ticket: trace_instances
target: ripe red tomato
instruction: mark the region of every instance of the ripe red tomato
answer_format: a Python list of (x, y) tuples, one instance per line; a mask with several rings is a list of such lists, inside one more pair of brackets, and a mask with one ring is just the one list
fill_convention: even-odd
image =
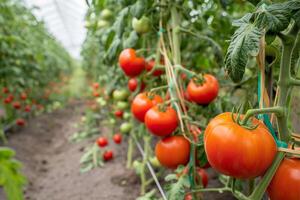
[(148, 110), (145, 116), (145, 124), (149, 131), (153, 134), (157, 136), (165, 136), (169, 135), (173, 132), (175, 131), (178, 126), (178, 119), (176, 111), (171, 107), (167, 107), (166, 110), (161, 110), (157, 105)]
[(110, 150), (108, 150), (104, 152), (103, 155), (103, 159), (104, 161), (108, 161), (112, 159), (113, 159), (113, 152)]
[(150, 96), (146, 93), (139, 93), (134, 99), (132, 102), (131, 107), (131, 111), (135, 118), (139, 120), (140, 122), (144, 122), (145, 115), (146, 113), (150, 108), (163, 101), (161, 97), (158, 95)]
[(116, 117), (121, 118), (123, 117), (123, 111), (121, 110), (116, 110), (118, 111), (114, 111), (116, 112), (114, 113)]
[(16, 120), (16, 125), (20, 126), (24, 126), (26, 123), (24, 119), (20, 118)]
[(122, 135), (120, 133), (116, 133), (113, 137), (113, 139), (116, 144), (120, 144), (122, 141)]
[(268, 194), (270, 198), (270, 200), (299, 200), (300, 198), (300, 159), (292, 158), (285, 158), (280, 165), (275, 174), (268, 188)]
[(158, 160), (159, 160), (160, 164), (166, 167), (171, 169), (175, 169), (180, 165), (185, 165), (188, 163), (189, 159), (190, 149), (190, 145), (189, 141), (182, 136), (170, 136), (160, 140), (156, 145), (155, 149), (155, 153)]
[(256, 129), (252, 130), (247, 129), (239, 125), (232, 120), (231, 113), (227, 112), (219, 115), (210, 121), (205, 131), (204, 140), (206, 154), (209, 162), (212, 167), (223, 174), (242, 179), (248, 179), (263, 175), (265, 171), (269, 168), (276, 154), (277, 149), (275, 141), (265, 125), (260, 121), (254, 118), (252, 119), (252, 123), (259, 126)]
[[(208, 176), (207, 172), (203, 169), (199, 167), (197, 167), (196, 170), (197, 172), (199, 177), (196, 177), (196, 180), (199, 185), (200, 183), (200, 179), (202, 184), (202, 185), (205, 189), (207, 187), (208, 183)], [(182, 172), (177, 174), (177, 177), (179, 177), (183, 175), (188, 174), (189, 170), (188, 172), (189, 169), (187, 165), (183, 170)]]
[[(208, 176), (207, 172), (203, 169), (201, 168), (197, 168), (197, 172), (199, 176), (199, 178), (201, 177), (202, 186), (205, 188), (207, 187), (208, 183)], [(196, 179), (199, 181), (201, 180)]]
[(26, 105), (24, 109), (25, 112), (30, 112), (31, 110), (31, 106), (30, 105)]
[(184, 200), (193, 200), (192, 194), (188, 193), (187, 195), (186, 193)]
[(93, 91), (93, 96), (95, 97), (99, 97), (100, 95), (101, 94), (97, 91)]
[(94, 89), (98, 89), (99, 87), (99, 83), (95, 82), (95, 84), (94, 82), (92, 86), (93, 88)]
[(130, 77), (134, 77), (137, 76), (144, 70), (145, 66), (145, 61), (143, 57), (137, 57), (134, 49), (128, 48), (129, 49), (124, 49), (119, 56), (119, 64), (126, 75)]
[(100, 148), (103, 147), (107, 146), (108, 144), (108, 140), (104, 137), (100, 137), (97, 139), (97, 143)]
[[(138, 85), (138, 80), (135, 78), (131, 78), (130, 80), (129, 78), (128, 85), (128, 89), (132, 92), (133, 92), (137, 89)], [(146, 86), (144, 82), (141, 82), (140, 91), (143, 91), (145, 87)]]
[[(147, 62), (145, 67), (148, 72), (152, 70), (152, 69), (155, 65), (155, 61), (153, 60), (151, 60)], [(154, 76), (159, 76), (163, 74), (165, 72), (163, 70), (157, 69), (159, 70), (155, 70), (152, 74)]]
[(202, 105), (206, 105), (208, 104), (216, 98), (218, 94), (219, 86), (218, 81), (214, 76), (209, 74), (205, 74), (204, 76), (204, 80), (203, 84), (199, 85), (192, 80), (191, 79), (187, 87), (187, 95), (188, 93), (190, 99), (195, 102)]
[(9, 89), (6, 87), (5, 86), (2, 90), (2, 91), (4, 94), (8, 94), (9, 93)]
[(27, 99), (27, 95), (24, 91), (23, 93), (21, 93), (20, 97), (22, 100), (26, 100)]
[(15, 109), (20, 109), (21, 107), (21, 106), (20, 102), (16, 101), (17, 102), (13, 102), (13, 104), (12, 104)]
[(138, 80), (135, 78), (131, 78), (130, 80), (129, 78), (128, 85), (128, 89), (132, 92), (134, 92), (136, 89), (138, 85)]

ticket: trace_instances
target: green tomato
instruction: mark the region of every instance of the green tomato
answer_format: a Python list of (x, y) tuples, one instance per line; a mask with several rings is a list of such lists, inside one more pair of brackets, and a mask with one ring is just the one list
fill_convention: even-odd
[(113, 118), (112, 117), (109, 121), (109, 122), (111, 125), (115, 125), (116, 124), (116, 120)]
[(123, 115), (123, 118), (126, 120), (130, 119), (131, 115), (129, 112), (125, 112)]
[(154, 156), (149, 159), (150, 162), (153, 166), (159, 168), (157, 167), (161, 167), (161, 165), (159, 161), (156, 156)]
[(131, 130), (133, 125), (132, 124), (128, 122), (125, 122), (121, 124), (120, 129), (121, 133), (125, 134), (130, 132)]
[(113, 15), (112, 11), (108, 9), (103, 9), (100, 14), (100, 18), (106, 20), (110, 20)]
[(122, 101), (127, 99), (129, 95), (130, 95), (128, 91), (123, 89), (124, 90), (115, 90), (113, 93), (113, 99), (117, 101)]
[(81, 119), (82, 122), (86, 122), (87, 118), (84, 116), (82, 116)]
[(85, 21), (85, 25), (83, 25), (87, 28), (91, 27), (92, 25), (90, 21)]
[(118, 101), (116, 105), (116, 107), (120, 110), (124, 110), (128, 108), (129, 106), (130, 105), (126, 102), (122, 101)]
[(133, 18), (132, 22), (132, 26), (135, 31), (139, 34), (143, 34), (149, 32), (151, 28), (151, 24), (150, 19), (144, 16), (141, 19)]
[(98, 20), (97, 24), (97, 28), (101, 29), (102, 28), (109, 26), (109, 22), (105, 20), (100, 20), (102, 19)]

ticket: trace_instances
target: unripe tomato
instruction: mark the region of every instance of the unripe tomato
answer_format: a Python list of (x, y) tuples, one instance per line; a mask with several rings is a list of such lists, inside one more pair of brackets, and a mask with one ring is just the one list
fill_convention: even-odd
[(110, 150), (108, 150), (104, 152), (103, 155), (103, 159), (104, 161), (108, 161), (112, 159), (113, 159), (113, 152)]
[[(243, 127), (234, 122), (231, 115), (232, 113), (227, 112), (219, 115), (211, 120), (205, 131), (204, 140), (205, 151), (209, 162), (212, 167), (218, 171), (226, 175), (241, 179), (248, 179), (257, 177), (263, 175), (272, 163), (277, 151), (276, 143), (265, 125), (260, 121), (254, 118), (250, 121), (255, 125), (259, 124), (256, 129), (250, 130)], [(235, 113), (233, 117), (237, 117)], [(244, 118), (242, 114), (240, 118)]]
[(128, 48), (129, 49), (124, 49), (121, 53), (119, 57), (119, 64), (126, 75), (130, 77), (135, 77), (142, 73), (145, 67), (145, 59), (142, 57), (137, 57), (134, 49)]
[(209, 74), (205, 74), (204, 76), (204, 80), (203, 84), (199, 84), (199, 86), (192, 78), (189, 83), (187, 87), (187, 95), (188, 93), (190, 99), (195, 102), (202, 105), (206, 105), (208, 104), (216, 98), (218, 94), (219, 86), (218, 81), (214, 76)]
[(112, 19), (111, 18), (113, 15), (112, 11), (106, 8), (107, 9), (103, 9), (100, 14), (100, 18), (106, 20)]
[(119, 110), (115, 111), (114, 115), (119, 118), (122, 118), (123, 116), (123, 111), (122, 110)]
[(113, 99), (117, 101), (123, 101), (127, 99), (130, 94), (129, 93), (127, 90), (121, 89), (123, 90), (114, 90), (113, 95)]
[(190, 145), (189, 141), (182, 136), (170, 136), (160, 140), (156, 145), (155, 150), (155, 154), (161, 165), (162, 165), (167, 168), (174, 169), (175, 169), (180, 165), (185, 165), (187, 164), (189, 160), (190, 150)]
[(97, 21), (97, 28), (102, 29), (100, 28), (104, 28), (108, 26), (109, 26), (110, 23), (108, 21), (100, 19), (100, 20)]
[(132, 124), (128, 122), (125, 122), (121, 124), (120, 129), (121, 133), (125, 134), (130, 132), (133, 126)]
[(108, 140), (104, 137), (100, 137), (97, 139), (97, 143), (100, 148), (103, 147), (107, 146), (108, 144)]
[(120, 144), (122, 141), (122, 135), (120, 133), (116, 133), (113, 137), (113, 139), (116, 144)]
[(24, 126), (26, 123), (24, 119), (20, 118), (16, 120), (16, 125), (20, 126)]
[(159, 160), (158, 161), (157, 157), (154, 156), (150, 158), (149, 161), (151, 164), (152, 165), (155, 167), (161, 167)]
[(131, 111), (135, 118), (139, 120), (140, 122), (144, 122), (144, 119), (147, 111), (152, 107), (163, 101), (161, 97), (157, 95), (155, 95), (152, 97), (148, 95), (146, 94), (148, 93), (139, 93), (134, 99), (132, 102), (131, 107)]
[[(145, 67), (148, 72), (152, 70), (152, 69), (155, 65), (155, 61), (153, 60), (151, 60), (147, 62)], [(159, 70), (155, 70), (152, 74), (154, 76), (159, 76), (163, 74), (165, 72), (163, 70), (157, 69)]]
[(124, 110), (128, 108), (129, 106), (130, 105), (126, 102), (122, 101), (118, 101), (116, 105), (117, 108), (121, 110)]
[(285, 158), (280, 165), (275, 174), (267, 190), (270, 200), (299, 200), (300, 198), (300, 159), (294, 158)]
[(18, 110), (19, 108), (20, 110), (21, 106), (20, 102), (16, 101), (17, 102), (13, 102), (13, 104), (12, 104), (14, 108)]
[(149, 18), (145, 16), (144, 15), (141, 19), (133, 18), (132, 22), (132, 26), (136, 33), (137, 32), (139, 34), (143, 34), (149, 32), (151, 29), (151, 22)]
[(178, 119), (176, 111), (171, 107), (168, 107), (164, 110), (160, 109), (157, 105), (148, 110), (145, 116), (145, 124), (149, 131), (153, 134), (157, 136), (165, 136), (169, 135), (173, 132), (175, 131), (178, 126)]

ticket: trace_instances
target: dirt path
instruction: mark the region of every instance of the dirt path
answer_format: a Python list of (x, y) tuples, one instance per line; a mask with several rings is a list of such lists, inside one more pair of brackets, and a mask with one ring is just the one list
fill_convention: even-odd
[(29, 121), (28, 126), (12, 134), (9, 140), (9, 146), (15, 149), (17, 153), (17, 158), (24, 163), (24, 172), (29, 181), (26, 191), (25, 196), (27, 200), (122, 200), (133, 200), (138, 196), (139, 184), (136, 177), (132, 172), (125, 169), (125, 152), (126, 145), (124, 141), (121, 147), (113, 144), (111, 148), (115, 149), (116, 156), (114, 160), (106, 164), (103, 168), (99, 168), (83, 174), (79, 173), (79, 160), (85, 147), (88, 142), (84, 142), (77, 144), (70, 144), (68, 140), (69, 136), (76, 132), (74, 125), (80, 118), (83, 105), (77, 103), (62, 110), (56, 111), (50, 114), (45, 114)]

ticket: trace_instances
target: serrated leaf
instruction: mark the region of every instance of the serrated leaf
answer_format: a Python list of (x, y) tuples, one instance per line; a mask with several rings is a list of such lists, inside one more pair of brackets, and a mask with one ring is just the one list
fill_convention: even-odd
[(165, 177), (165, 181), (169, 182), (170, 181), (179, 179), (178, 178), (176, 174), (170, 174)]
[(110, 31), (106, 39), (105, 46), (105, 50), (108, 50), (113, 41), (113, 40), (115, 36), (115, 32), (114, 31)]
[(252, 24), (243, 24), (237, 29), (231, 39), (230, 45), (229, 46), (228, 51), (225, 57), (225, 69), (230, 77), (234, 82), (238, 82), (242, 80), (245, 70), (246, 65), (250, 56), (256, 56), (259, 51), (259, 42), (262, 35), (262, 31), (261, 31), (256, 27)]
[(266, 29), (266, 31), (277, 32), (279, 32), (285, 30), (288, 26), (290, 22), (291, 12), (288, 5), (287, 5), (283, 3), (276, 3), (278, 4), (274, 4), (267, 6), (263, 3), (260, 8), (257, 10), (256, 15), (256, 26), (261, 29)]
[(168, 196), (168, 200), (180, 200), (184, 199), (185, 193), (185, 188), (186, 188), (190, 186), (189, 182), (188, 177), (187, 175), (182, 175), (178, 180), (177, 182), (169, 186), (169, 189), (167, 193)]
[(129, 11), (128, 7), (126, 7), (122, 9), (116, 19), (113, 25), (113, 29), (114, 29), (118, 38), (122, 38), (121, 37), (124, 31), (125, 25), (125, 21), (128, 14), (128, 9)]
[(252, 13), (248, 13), (246, 14), (241, 18), (233, 21), (232, 24), (234, 26), (238, 27), (242, 25), (247, 24), (249, 23), (251, 18), (253, 15)]

